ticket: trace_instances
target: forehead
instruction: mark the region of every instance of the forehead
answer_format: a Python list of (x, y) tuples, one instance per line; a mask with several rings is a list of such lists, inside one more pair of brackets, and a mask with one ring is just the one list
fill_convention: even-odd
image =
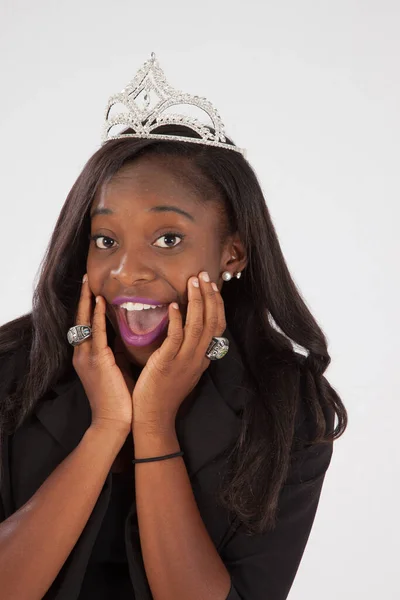
[(193, 212), (200, 213), (210, 208), (209, 204), (204, 205), (204, 201), (210, 198), (209, 185), (201, 174), (177, 157), (162, 158), (158, 157), (144, 157), (132, 163), (121, 168), (108, 182), (104, 183), (98, 191), (93, 201), (93, 208), (97, 207), (122, 208), (127, 204), (130, 208), (138, 208), (163, 203), (184, 205)]

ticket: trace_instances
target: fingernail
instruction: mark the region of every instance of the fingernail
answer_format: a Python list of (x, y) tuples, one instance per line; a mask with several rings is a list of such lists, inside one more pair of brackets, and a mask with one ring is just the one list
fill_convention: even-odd
[(194, 278), (192, 281), (192, 285), (195, 287), (199, 287), (199, 282), (197, 278)]
[(218, 291), (218, 287), (215, 282), (212, 282), (211, 285), (214, 290), (214, 291)]
[(96, 296), (95, 300), (96, 304), (100, 301), (99, 300), (100, 296)]
[(83, 280), (82, 280), (84, 284), (87, 280), (87, 275), (86, 273), (83, 277)]
[(203, 281), (208, 282), (210, 281), (210, 278), (207, 272), (202, 272), (204, 273), (201, 273), (200, 277), (201, 277)]

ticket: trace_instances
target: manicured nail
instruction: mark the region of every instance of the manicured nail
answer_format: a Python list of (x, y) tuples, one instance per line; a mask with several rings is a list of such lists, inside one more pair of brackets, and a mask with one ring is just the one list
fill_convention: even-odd
[(192, 279), (192, 285), (195, 287), (199, 287), (199, 282), (197, 278), (193, 278), (195, 279)]
[(211, 285), (214, 290), (214, 291), (218, 291), (218, 287), (215, 282), (212, 282)]
[(203, 281), (208, 282), (210, 281), (210, 278), (207, 272), (203, 272), (200, 274), (200, 278), (201, 277)]
[(83, 277), (83, 280), (82, 280), (84, 284), (87, 280), (87, 275), (86, 273)]
[(100, 296), (96, 296), (95, 303), (96, 301), (96, 305), (99, 301)]

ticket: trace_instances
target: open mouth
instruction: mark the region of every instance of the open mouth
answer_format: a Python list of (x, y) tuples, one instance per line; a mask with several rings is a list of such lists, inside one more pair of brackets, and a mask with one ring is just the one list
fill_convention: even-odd
[[(166, 330), (168, 327), (169, 321), (168, 304), (158, 309), (148, 309), (155, 313), (155, 316), (140, 315), (138, 316), (134, 315), (130, 316), (127, 310), (116, 306), (116, 313), (119, 331), (121, 337), (127, 346), (133, 346), (144, 347), (155, 343), (161, 336), (165, 335)], [(143, 311), (134, 311), (137, 312), (145, 312)]]
[(128, 346), (146, 346), (153, 343), (159, 337), (163, 334), (167, 327), (169, 322), (168, 309), (168, 304), (159, 308), (144, 309), (137, 311), (129, 311), (124, 308), (116, 307), (116, 311), (120, 335)]
[(164, 306), (154, 308), (139, 310), (128, 310), (124, 308), (118, 307), (117, 312), (120, 318), (125, 324), (133, 335), (138, 336), (142, 336), (147, 335), (155, 331), (168, 316), (168, 305), (162, 305)]

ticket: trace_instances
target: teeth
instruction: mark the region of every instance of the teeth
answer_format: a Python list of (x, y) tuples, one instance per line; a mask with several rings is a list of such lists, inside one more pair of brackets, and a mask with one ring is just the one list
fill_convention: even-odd
[(129, 302), (127, 302), (120, 305), (120, 307), (130, 311), (137, 310), (141, 310), (154, 309), (158, 307), (162, 307), (165, 305), (151, 305), (139, 303)]

